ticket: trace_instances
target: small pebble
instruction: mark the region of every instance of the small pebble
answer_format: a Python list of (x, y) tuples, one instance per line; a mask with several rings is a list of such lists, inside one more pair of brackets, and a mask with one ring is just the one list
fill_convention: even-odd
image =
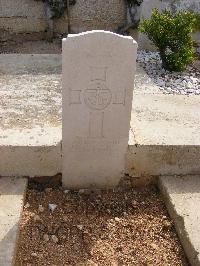
[(45, 208), (41, 205), (39, 205), (38, 210), (40, 212), (44, 212)]
[(129, 215), (125, 212), (123, 212), (124, 217), (127, 217)]
[(43, 237), (44, 241), (47, 242), (49, 241), (49, 237), (48, 234), (44, 234)]
[(54, 243), (58, 243), (59, 240), (58, 239), (56, 235), (52, 235), (51, 238)]
[(111, 214), (111, 210), (109, 209), (106, 210), (108, 214)]
[(164, 228), (168, 229), (171, 228), (172, 224), (170, 221), (166, 220), (163, 222), (163, 224)]
[(24, 207), (25, 208), (29, 208), (30, 207), (30, 203), (29, 205), (28, 201)]
[(37, 257), (38, 256), (37, 253), (33, 252), (34, 253), (31, 253), (32, 258), (33, 257)]
[(71, 191), (67, 189), (63, 191), (65, 192), (63, 193), (67, 194)]
[(49, 205), (49, 210), (53, 212), (57, 207), (57, 205), (55, 204), (49, 204), (48, 207)]
[(120, 221), (120, 218), (116, 217), (115, 216), (115, 221), (118, 222)]
[(152, 242), (151, 247), (154, 249), (158, 249), (158, 245), (157, 245), (153, 243)]
[(52, 188), (46, 188), (45, 191), (46, 193), (50, 193), (52, 190)]
[(83, 229), (83, 225), (77, 225), (77, 228), (82, 231)]
[(87, 195), (91, 194), (91, 190), (89, 189), (79, 189), (78, 193), (81, 195), (84, 194), (82, 195)]
[(41, 217), (40, 219), (39, 215), (34, 215), (34, 218), (33, 218), (35, 222), (40, 221), (41, 221)]
[(138, 205), (138, 202), (135, 200), (132, 201), (132, 206), (135, 207), (139, 206)]

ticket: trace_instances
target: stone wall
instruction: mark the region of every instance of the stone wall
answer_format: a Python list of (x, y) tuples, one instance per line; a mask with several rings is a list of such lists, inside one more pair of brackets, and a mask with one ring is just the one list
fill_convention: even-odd
[(160, 10), (167, 8), (168, 8), (175, 12), (181, 10), (192, 10), (199, 13), (200, 11), (200, 0), (160, 0), (144, 0), (142, 12), (142, 16), (146, 18), (149, 18), (151, 15), (151, 11), (153, 7), (157, 7)]
[[(100, 29), (115, 30), (120, 26), (124, 24), (126, 15), (124, 0), (95, 0), (77, 0), (77, 3), (71, 7), (70, 12), (70, 17), (73, 31), (76, 32), (93, 29)], [(46, 11), (46, 7), (45, 3), (39, 1), (29, 0), (0, 0), (0, 28), (14, 32), (38, 32), (45, 31), (48, 25), (47, 20)], [(67, 17), (65, 13), (64, 17), (55, 22), (55, 31), (63, 33), (67, 31)]]
[[(76, 0), (76, 4), (70, 8), (70, 18), (72, 27), (71, 28), (74, 33), (89, 30), (96, 29), (115, 30), (126, 22), (126, 17), (125, 0)], [(48, 25), (46, 13), (46, 4), (40, 1), (28, 0), (0, 0), (0, 30), (2, 29), (14, 32), (43, 32), (47, 29)], [(152, 8), (156, 7), (160, 10), (166, 8), (170, 8), (174, 11), (185, 9), (190, 9), (200, 13), (200, 0), (144, 0), (142, 8), (142, 17), (146, 18), (150, 17)], [(54, 30), (59, 33), (63, 33), (67, 32), (67, 16), (65, 13), (63, 17), (55, 22)], [(140, 34), (139, 41), (139, 47), (143, 49), (155, 49), (145, 35)], [(194, 36), (196, 40), (200, 41), (200, 34), (196, 33)], [(138, 34), (133, 31), (133, 36), (138, 41)]]

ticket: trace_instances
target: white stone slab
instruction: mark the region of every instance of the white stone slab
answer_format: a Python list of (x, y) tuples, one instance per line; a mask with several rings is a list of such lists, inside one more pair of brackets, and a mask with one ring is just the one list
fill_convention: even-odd
[(27, 184), (27, 179), (23, 178), (0, 177), (0, 182), (0, 266), (11, 266), (15, 265), (16, 251), (17, 247), (17, 243), (19, 235), (19, 224), (23, 205), (24, 201)]
[(167, 207), (170, 215), (174, 222), (179, 238), (190, 263), (190, 265), (195, 266), (200, 266), (200, 175), (189, 175), (187, 176), (160, 176), (159, 181), (159, 186)]
[(136, 59), (137, 43), (130, 37), (121, 36), (110, 32), (100, 31), (94, 31), (70, 36), (63, 40), (63, 143), (62, 147), (63, 155), (63, 185), (70, 188), (101, 187), (109, 187), (117, 185), (123, 173), (125, 153), (128, 145), (128, 140), (130, 124), (132, 98), (136, 65)]

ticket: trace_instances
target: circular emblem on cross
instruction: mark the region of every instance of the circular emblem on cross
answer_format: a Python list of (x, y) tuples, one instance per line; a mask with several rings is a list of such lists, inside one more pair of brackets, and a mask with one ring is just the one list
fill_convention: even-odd
[(97, 81), (93, 81), (89, 86), (89, 88), (84, 91), (84, 99), (85, 103), (90, 109), (97, 110), (102, 110), (106, 108), (111, 102), (112, 96), (111, 92), (106, 86), (104, 83), (105, 82)]

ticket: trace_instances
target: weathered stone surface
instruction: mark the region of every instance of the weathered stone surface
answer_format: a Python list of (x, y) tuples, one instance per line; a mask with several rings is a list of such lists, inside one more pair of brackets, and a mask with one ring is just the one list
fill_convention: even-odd
[(20, 217), (22, 210), (23, 203), (27, 182), (27, 180), (22, 178), (11, 178), (5, 177), (7, 178), (0, 178), (0, 265), (5, 266), (9, 266), (14, 265), (15, 255), (17, 242), (18, 238)]
[(62, 147), (63, 151), (63, 184), (68, 187), (73, 188), (84, 188), (94, 186), (106, 187), (112, 186), (117, 184), (122, 174), (124, 167), (125, 154), (128, 144), (128, 139), (130, 124), (130, 119), (136, 62), (137, 43), (132, 38), (119, 36), (110, 32), (98, 31), (93, 31), (77, 35), (70, 35), (68, 38), (63, 40), (63, 139)]
[[(191, 145), (200, 145), (200, 138), (199, 134), (200, 130), (200, 95), (189, 95), (191, 96), (171, 94), (169, 95), (163, 93), (142, 68), (138, 68), (136, 73), (135, 84), (132, 113), (131, 126), (136, 143), (142, 145)], [(129, 138), (129, 144), (134, 143), (130, 141), (134, 138)]]
[(22, 176), (51, 176), (56, 174), (61, 171), (61, 138), (62, 134), (61, 117), (61, 59), (61, 55), (35, 55), (9, 54), (5, 55), (1, 54), (0, 57), (0, 146), (0, 153), (4, 155), (0, 159), (0, 176)]
[(196, 266), (200, 266), (200, 176), (190, 176), (180, 177), (168, 176), (164, 176), (160, 178), (159, 185), (169, 211), (170, 215), (174, 221), (178, 235), (191, 265)]
[[(62, 113), (61, 102), (62, 98), (61, 91), (61, 55), (28, 55), (0, 54), (0, 115), (4, 118), (0, 120), (0, 153), (4, 155), (0, 159), (0, 175), (5, 176), (21, 175), (30, 176), (53, 176), (61, 171), (61, 146), (62, 134), (61, 117)], [(139, 183), (145, 183), (148, 178), (163, 174), (167, 175), (182, 174), (200, 174), (200, 134), (200, 96), (194, 95), (187, 96), (181, 95), (164, 95), (145, 72), (137, 65), (134, 90), (131, 126), (129, 137), (129, 146), (126, 159), (127, 173), (134, 177), (140, 177), (133, 179)]]
[(177, 11), (184, 10), (192, 10), (195, 12), (200, 12), (200, 1), (198, 0), (166, 0), (162, 1), (158, 0), (144, 0), (142, 14), (142, 16), (146, 18), (150, 18), (151, 16), (151, 14), (152, 8), (156, 7), (157, 8), (160, 10), (166, 9), (166, 8), (170, 9), (175, 12)]
[[(104, 1), (100, 0), (92, 1), (94, 0), (78, 0), (75, 5), (70, 7), (70, 15), (71, 27), (74, 32), (80, 32), (84, 30), (97, 29), (116, 30), (118, 27), (123, 25), (125, 21), (125, 16), (126, 12), (125, 7), (124, 0), (108, 0)], [(43, 1), (23, 0), (6, 0), (0, 0), (0, 22), (1, 28), (15, 32), (36, 32), (45, 31), (48, 26), (47, 22), (46, 9), (46, 5)], [(66, 33), (67, 25), (67, 14), (65, 13), (63, 17), (55, 21), (54, 28), (56, 32)]]

